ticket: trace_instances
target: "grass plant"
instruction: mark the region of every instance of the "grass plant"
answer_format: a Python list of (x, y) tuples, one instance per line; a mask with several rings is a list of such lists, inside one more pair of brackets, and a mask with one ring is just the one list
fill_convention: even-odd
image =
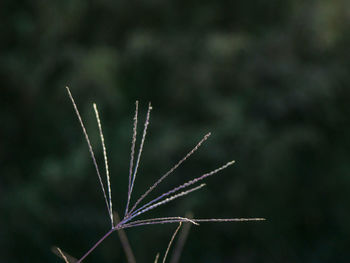
[[(105, 171), (106, 183), (103, 182), (99, 167), (96, 160), (87, 131), (73, 97), (67, 86), (67, 91), (83, 132), (98, 178), (99, 183), (103, 194), (107, 211), (111, 226), (109, 230), (89, 249), (78, 260), (64, 252), (59, 248), (55, 248), (55, 253), (61, 257), (67, 263), (81, 263), (91, 253), (109, 236), (114, 232), (118, 231), (125, 252), (129, 263), (136, 262), (125, 233), (124, 229), (148, 225), (160, 224), (179, 223), (179, 225), (171, 239), (163, 259), (163, 263), (165, 262), (172, 243), (183, 222), (198, 225), (203, 222), (234, 222), (257, 221), (266, 220), (263, 218), (220, 218), (196, 219), (189, 217), (183, 217), (179, 216), (167, 217), (153, 218), (138, 220), (136, 218), (151, 211), (152, 210), (169, 202), (203, 188), (205, 184), (197, 184), (206, 178), (216, 174), (234, 164), (235, 161), (229, 161), (214, 170), (207, 172), (164, 193), (144, 204), (140, 205), (143, 200), (165, 179), (171, 174), (185, 161), (194, 153), (198, 150), (201, 145), (208, 139), (211, 134), (207, 134), (180, 160), (170, 169), (148, 188), (137, 200), (135, 204), (131, 205), (131, 199), (135, 183), (145, 141), (152, 108), (151, 103), (149, 103), (140, 144), (137, 155), (135, 160), (135, 152), (137, 136), (138, 116), (138, 101), (136, 101), (131, 147), (127, 201), (123, 218), (120, 221), (117, 213), (113, 211), (112, 192), (108, 163), (107, 153), (99, 113), (96, 104), (93, 104), (101, 141), (103, 151)], [(155, 262), (157, 262), (159, 256), (157, 256)]]

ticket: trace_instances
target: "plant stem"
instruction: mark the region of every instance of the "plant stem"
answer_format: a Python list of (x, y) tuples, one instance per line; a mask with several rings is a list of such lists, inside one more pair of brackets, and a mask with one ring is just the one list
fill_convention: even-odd
[(82, 256), (83, 257), (79, 259), (77, 263), (81, 263), (91, 252), (95, 250), (97, 246), (113, 232), (117, 229), (113, 228), (111, 229), (98, 241)]

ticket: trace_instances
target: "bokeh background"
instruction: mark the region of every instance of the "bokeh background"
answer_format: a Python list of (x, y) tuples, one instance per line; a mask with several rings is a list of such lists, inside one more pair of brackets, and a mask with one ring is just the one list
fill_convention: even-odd
[[(0, 4), (0, 175), (0, 263), (32, 262), (63, 262), (49, 250), (55, 244), (78, 258), (108, 230), (109, 224), (103, 199), (85, 141), (65, 89), (66, 85), (70, 86), (86, 125), (102, 168), (101, 148), (92, 103), (98, 103), (104, 128), (112, 178), (114, 207), (122, 214), (125, 207), (132, 124), (135, 99), (140, 101), (140, 133), (148, 102), (152, 102), (154, 108), (134, 194), (134, 200), (192, 147), (209, 131), (213, 133), (208, 142), (164, 183), (153, 196), (234, 159), (238, 163), (206, 181), (206, 188), (156, 210), (144, 217), (182, 215), (191, 210), (196, 217), (267, 217), (267, 222), (249, 223), (203, 224), (199, 227), (192, 227), (180, 262), (349, 262), (350, 215), (349, 211), (350, 189), (350, 49), (350, 2), (346, 0), (285, 1), (161, 1), (157, 0), (123, 1), (96, 0), (24, 1), (2, 0)], [(157, 252), (163, 253), (176, 225), (162, 225), (130, 229), (127, 233), (138, 262), (152, 262)], [(115, 233), (87, 258), (86, 262), (127, 262), (119, 240)]]

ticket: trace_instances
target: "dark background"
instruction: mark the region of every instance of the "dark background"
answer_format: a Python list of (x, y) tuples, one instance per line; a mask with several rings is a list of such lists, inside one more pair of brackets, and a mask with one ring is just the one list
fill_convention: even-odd
[[(128, 1), (91, 0), (29, 1), (4, 0), (0, 2), (0, 257), (2, 263), (29, 262), (63, 262), (50, 251), (51, 245), (57, 245), (78, 258), (109, 229), (109, 223), (101, 192), (83, 136), (65, 89), (66, 85), (70, 86), (88, 130), (101, 166), (103, 160), (92, 103), (98, 103), (104, 129), (112, 177), (114, 207), (122, 214), (125, 208), (131, 135), (135, 99), (140, 101), (140, 135), (148, 101), (154, 105), (150, 127), (135, 188), (134, 199), (138, 196), (175, 163), (209, 131), (213, 133), (209, 141), (162, 185), (153, 196), (234, 159), (238, 163), (206, 181), (206, 188), (155, 210), (145, 217), (183, 215), (190, 210), (198, 218), (225, 217), (267, 217), (267, 222), (213, 224), (209, 223), (192, 228), (180, 262), (349, 262), (350, 138), (350, 73), (350, 4), (349, 0), (329, 1), (302, 1), (295, 0), (273, 1), (162, 1), (158, 0)], [(132, 229), (127, 232), (138, 262), (152, 262), (157, 252), (164, 252), (176, 225), (160, 225)], [(84, 262), (126, 262), (117, 234), (113, 234)]]

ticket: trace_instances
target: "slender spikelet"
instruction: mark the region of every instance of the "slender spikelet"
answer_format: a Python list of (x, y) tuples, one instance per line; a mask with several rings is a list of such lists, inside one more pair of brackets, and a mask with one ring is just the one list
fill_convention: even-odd
[(235, 163), (235, 161), (230, 161), (224, 165), (208, 173), (201, 175), (201, 176), (187, 182), (161, 195), (149, 202), (143, 206), (137, 209), (133, 214), (135, 214), (140, 211), (154, 203), (182, 189), (198, 182), (206, 178), (215, 174), (231, 165)]
[(128, 192), (126, 209), (125, 210), (125, 216), (126, 216), (128, 212), (131, 194), (130, 195), (132, 177), (134, 160), (135, 150), (136, 141), (137, 133), (138, 112), (138, 101), (136, 101), (135, 106), (135, 111), (133, 127), (133, 131), (131, 147), (130, 161), (129, 176)]
[(132, 208), (129, 213), (132, 213), (140, 202), (152, 191), (168, 176), (174, 171), (185, 161), (196, 151), (197, 151), (200, 146), (208, 139), (211, 134), (212, 133), (207, 133), (202, 139), (191, 151), (187, 153), (188, 154), (177, 163), (169, 170), (146, 191), (136, 202)]
[(182, 225), (182, 222), (180, 222), (178, 227), (176, 229), (172, 236), (170, 241), (169, 243), (163, 259), (162, 263), (165, 263), (166, 259), (172, 244), (178, 232)]
[(88, 146), (93, 163), (95, 167), (96, 173), (97, 173), (100, 184), (104, 197), (107, 208), (110, 217), (111, 212), (111, 208), (110, 208), (108, 203), (106, 194), (104, 186), (102, 180), (97, 162), (91, 145), (90, 140), (87, 133), (86, 129), (84, 125), (77, 107), (75, 102), (68, 87), (66, 87), (68, 94), (71, 100), (75, 111), (82, 129)]
[[(149, 103), (149, 105), (147, 113), (145, 122), (144, 127), (143, 133), (141, 141), (137, 158), (134, 171), (132, 178), (130, 189), (130, 192), (128, 197), (128, 201), (127, 208), (129, 205), (130, 201), (134, 185), (140, 160), (143, 149), (143, 147), (145, 139), (147, 133), (147, 129), (149, 124), (150, 112), (152, 109), (151, 103)], [(127, 209), (127, 213), (128, 215), (128, 211)]]
[(190, 189), (186, 191), (184, 191), (178, 194), (174, 195), (159, 202), (149, 206), (138, 212), (132, 215), (132, 218), (136, 218), (135, 217), (153, 209), (157, 207), (167, 203), (173, 200), (186, 195), (192, 192), (200, 189), (204, 187), (205, 185), (206, 184), (202, 184), (198, 186)]
[(222, 219), (215, 218), (211, 219), (193, 219), (193, 221), (197, 223), (204, 222), (241, 222), (258, 221), (264, 221), (267, 219), (263, 218), (224, 218)]
[(113, 221), (113, 216), (112, 212), (113, 210), (112, 201), (112, 197), (110, 180), (109, 171), (108, 162), (105, 144), (104, 139), (104, 135), (103, 135), (101, 123), (98, 110), (96, 104), (94, 103), (93, 105), (98, 125), (101, 141), (102, 146), (103, 150), (103, 154), (105, 163), (105, 167), (107, 183), (108, 191), (109, 204), (109, 208), (111, 223), (113, 229), (114, 224)]

